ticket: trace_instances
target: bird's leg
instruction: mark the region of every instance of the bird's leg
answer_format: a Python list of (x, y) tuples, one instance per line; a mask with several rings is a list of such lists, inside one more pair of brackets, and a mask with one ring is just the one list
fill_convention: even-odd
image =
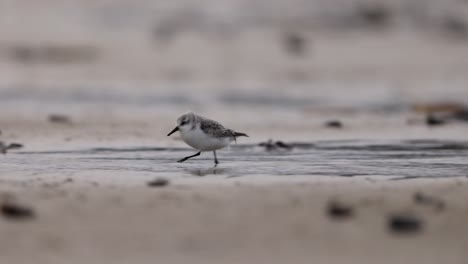
[(216, 153), (216, 151), (213, 151), (214, 157), (215, 167), (219, 164)]
[(189, 159), (200, 155), (201, 153), (201, 151), (193, 155), (185, 157), (178, 161), (177, 162), (181, 163)]

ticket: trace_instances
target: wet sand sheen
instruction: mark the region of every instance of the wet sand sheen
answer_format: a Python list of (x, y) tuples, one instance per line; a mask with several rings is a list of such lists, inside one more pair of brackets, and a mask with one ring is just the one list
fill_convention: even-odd
[(43, 173), (53, 173), (59, 171), (69, 176), (86, 174), (90, 171), (103, 171), (103, 173), (127, 173), (129, 178), (136, 173), (158, 174), (175, 173), (182, 177), (193, 175), (202, 176), (213, 174), (228, 178), (260, 175), (279, 176), (336, 176), (351, 177), (355, 176), (382, 177), (393, 179), (409, 177), (467, 177), (468, 142), (460, 141), (426, 140), (409, 140), (405, 141), (382, 142), (370, 141), (324, 141), (309, 143), (282, 143), (281, 147), (267, 148), (263, 145), (247, 144), (232, 145), (230, 150), (220, 151), (219, 156), (221, 163), (218, 168), (212, 168), (210, 153), (203, 153), (200, 157), (179, 165), (175, 162), (183, 156), (191, 154), (194, 150), (187, 148), (162, 148), (140, 147), (118, 148), (94, 148), (81, 150), (59, 151), (21, 151), (9, 154), (2, 159), (3, 165), (0, 171), (6, 173), (21, 168), (22, 173), (32, 175), (39, 171)]

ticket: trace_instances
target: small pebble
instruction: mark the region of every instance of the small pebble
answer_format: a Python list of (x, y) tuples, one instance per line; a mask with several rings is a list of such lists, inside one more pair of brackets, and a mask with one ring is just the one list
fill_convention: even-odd
[(18, 149), (23, 147), (23, 145), (18, 143), (12, 143), (8, 145), (2, 141), (0, 141), (0, 153), (5, 154), (6, 154), (8, 150), (13, 149)]
[(163, 187), (168, 185), (169, 184), (169, 180), (168, 180), (164, 178), (158, 178), (156, 179), (151, 181), (146, 184), (150, 187)]
[(443, 119), (435, 116), (432, 114), (428, 114), (426, 117), (426, 124), (429, 126), (437, 126), (444, 125), (446, 122), (447, 121)]
[(276, 143), (275, 143), (277, 147), (283, 148), (286, 149), (292, 149), (292, 146), (289, 144), (287, 144), (282, 141), (276, 141)]
[(303, 36), (300, 34), (296, 32), (289, 32), (291, 33), (287, 33), (284, 37), (284, 44), (286, 51), (290, 54), (298, 56), (304, 56), (307, 51), (307, 39)]
[(7, 148), (8, 149), (16, 149), (23, 148), (23, 144), (17, 143), (10, 143)]
[(291, 150), (294, 147), (290, 144), (288, 144), (282, 141), (274, 141), (271, 139), (270, 139), (266, 142), (262, 142), (257, 145), (263, 147), (264, 147), (266, 151), (275, 151), (279, 149)]
[(258, 144), (258, 146), (265, 147), (266, 150), (269, 151), (273, 150), (275, 147), (273, 142), (274, 141), (270, 139), (266, 142), (262, 142)]
[(71, 178), (68, 178), (64, 180), (64, 183), (71, 183), (75, 181)]
[(64, 115), (56, 114), (52, 114), (48, 116), (48, 118), (49, 122), (54, 123), (59, 123), (66, 124), (71, 123), (71, 121), (69, 117)]
[(456, 120), (468, 122), (468, 109), (464, 109), (459, 111), (453, 114), (455, 115), (453, 116)]
[(395, 216), (391, 216), (388, 220), (388, 227), (392, 232), (397, 233), (416, 233), (422, 230), (422, 221), (418, 218), (414, 216), (408, 215), (393, 215)]
[(414, 194), (413, 199), (415, 202), (416, 203), (424, 205), (432, 206), (437, 210), (439, 211), (444, 209), (445, 207), (445, 203), (441, 200), (435, 197), (430, 196), (420, 192), (418, 192)]
[(370, 3), (366, 5), (361, 5), (357, 6), (356, 14), (360, 20), (368, 26), (375, 27), (384, 27), (388, 25), (391, 21), (393, 15), (392, 10), (387, 7), (387, 6), (375, 4), (371, 5)]
[(468, 37), (468, 24), (463, 18), (452, 16), (447, 16), (444, 21), (442, 25), (446, 32), (456, 37), (460, 37), (464, 38)]
[(336, 202), (337, 201), (334, 201), (329, 203), (326, 210), (329, 217), (336, 219), (343, 219), (348, 218), (353, 216), (354, 212), (353, 208)]
[(31, 208), (21, 205), (13, 203), (5, 203), (1, 205), (1, 212), (4, 217), (8, 219), (15, 220), (20, 220), (31, 219), (35, 217), (35, 213), (34, 212)]
[(342, 121), (334, 120), (330, 120), (325, 123), (325, 126), (329, 128), (342, 128), (343, 126), (344, 125), (340, 122)]

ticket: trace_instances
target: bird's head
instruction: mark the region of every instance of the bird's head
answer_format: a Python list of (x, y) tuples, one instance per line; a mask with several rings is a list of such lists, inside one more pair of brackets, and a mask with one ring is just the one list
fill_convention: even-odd
[(177, 120), (177, 126), (166, 136), (169, 136), (177, 131), (179, 131), (182, 133), (186, 132), (192, 129), (196, 123), (196, 116), (194, 113), (190, 112), (180, 116)]

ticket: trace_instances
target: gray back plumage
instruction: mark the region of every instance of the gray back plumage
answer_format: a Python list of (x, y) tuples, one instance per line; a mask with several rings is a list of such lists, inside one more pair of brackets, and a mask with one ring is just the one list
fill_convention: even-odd
[(227, 137), (235, 139), (235, 133), (233, 130), (225, 128), (225, 127), (218, 122), (213, 120), (198, 116), (200, 121), (200, 127), (203, 132), (209, 135), (216, 137)]
[(247, 136), (246, 134), (242, 133), (226, 128), (218, 122), (195, 114), (190, 112), (190, 113), (185, 114), (179, 118), (179, 122), (185, 121), (189, 121), (192, 125), (191, 130), (196, 129), (197, 125), (199, 125), (201, 130), (205, 133), (211, 136), (219, 138), (231, 138), (235, 141), (237, 136)]
[(197, 120), (200, 125), (200, 129), (205, 133), (211, 136), (219, 138), (231, 138), (235, 141), (239, 133), (238, 133), (231, 129), (227, 128), (226, 128), (218, 122), (199, 115), (195, 115), (195, 116)]

